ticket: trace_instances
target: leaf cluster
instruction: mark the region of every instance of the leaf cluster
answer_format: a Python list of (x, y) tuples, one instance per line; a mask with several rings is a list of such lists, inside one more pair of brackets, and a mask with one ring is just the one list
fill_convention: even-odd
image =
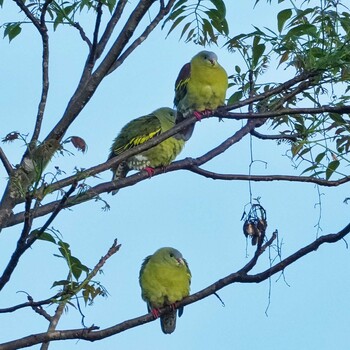
[(162, 29), (168, 22), (172, 23), (168, 31), (168, 35), (181, 24), (182, 28), (180, 36), (180, 40), (183, 39), (187, 42), (193, 42), (198, 45), (205, 46), (211, 44), (218, 44), (218, 36), (228, 36), (229, 32), (229, 27), (226, 18), (226, 8), (224, 0), (178, 0), (175, 4), (171, 12), (164, 22)]

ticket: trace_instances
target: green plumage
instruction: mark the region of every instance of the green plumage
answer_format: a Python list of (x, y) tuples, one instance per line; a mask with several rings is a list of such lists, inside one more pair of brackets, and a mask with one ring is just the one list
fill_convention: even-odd
[(228, 86), (228, 77), (226, 71), (217, 61), (217, 57), (215, 53), (208, 51), (201, 51), (195, 56), (181, 70), (175, 84), (175, 94), (174, 103), (180, 116), (177, 119), (186, 117), (195, 111), (200, 112), (216, 109), (219, 106), (224, 105), (225, 101), (226, 93)]
[[(158, 249), (153, 255), (147, 257), (144, 261), (140, 270), (139, 281), (141, 287), (143, 300), (147, 301), (148, 310), (153, 311), (158, 309), (167, 305), (171, 305), (189, 295), (190, 290), (191, 274), (187, 263), (178, 250), (168, 247)], [(160, 320), (162, 331), (166, 334), (170, 334), (175, 330), (176, 324), (176, 309), (161, 316)], [(183, 308), (179, 309), (179, 316), (182, 316)]]
[[(175, 124), (175, 112), (173, 109), (164, 107), (156, 110), (148, 115), (140, 117), (131, 121), (123, 127), (119, 134), (114, 141), (110, 152), (109, 159), (119, 155), (131, 148), (135, 147), (164, 132), (172, 128)], [(177, 134), (157, 145), (139, 154), (133, 156), (112, 168), (113, 174), (113, 181), (125, 177), (130, 170), (140, 170), (149, 167), (154, 168), (169, 165), (183, 149), (185, 141), (181, 134)], [(112, 192), (114, 195), (117, 191)]]

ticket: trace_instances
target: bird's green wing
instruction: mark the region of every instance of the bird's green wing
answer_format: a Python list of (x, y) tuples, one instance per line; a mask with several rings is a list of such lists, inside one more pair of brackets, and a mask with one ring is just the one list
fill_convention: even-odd
[(161, 133), (161, 125), (159, 119), (155, 115), (151, 114), (133, 120), (123, 127), (120, 133), (115, 140), (111, 148), (111, 152), (109, 158), (119, 155), (127, 150), (142, 144)]
[[(152, 255), (148, 255), (144, 260), (141, 266), (141, 268), (139, 274), (139, 283), (141, 287), (142, 291), (144, 291), (145, 287), (142, 282), (142, 276), (144, 272), (145, 267), (148, 263)], [(147, 307), (149, 313), (151, 310), (151, 308), (148, 302), (147, 303)], [(142, 297), (144, 298), (144, 293), (142, 293)]]
[(176, 80), (175, 85), (175, 93), (174, 104), (176, 107), (179, 103), (185, 96), (187, 92), (187, 85), (191, 75), (191, 64), (187, 62), (182, 68)]

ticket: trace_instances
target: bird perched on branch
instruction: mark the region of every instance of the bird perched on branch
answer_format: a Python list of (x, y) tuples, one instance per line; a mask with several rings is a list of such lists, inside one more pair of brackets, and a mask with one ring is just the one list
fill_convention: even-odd
[[(160, 316), (161, 330), (166, 334), (170, 334), (175, 330), (176, 324), (176, 311), (174, 304), (189, 295), (190, 290), (191, 274), (187, 262), (179, 251), (170, 247), (165, 247), (158, 250), (152, 255), (145, 258), (140, 271), (139, 280), (142, 292), (142, 297), (147, 303), (148, 311), (151, 311), (155, 318), (159, 317), (159, 313), (158, 309), (167, 305), (172, 306), (172, 310)], [(183, 308), (179, 308), (179, 318), (183, 312)]]
[[(172, 128), (175, 124), (175, 112), (172, 108), (162, 107), (147, 115), (135, 119), (131, 121), (122, 128), (119, 134), (115, 139), (112, 145), (108, 160), (115, 157), (130, 149), (142, 144), (156, 136)], [(118, 164), (112, 168), (113, 174), (112, 180), (117, 180), (125, 177), (130, 170), (138, 170), (145, 169), (151, 177), (155, 168), (169, 165), (183, 149), (185, 141), (183, 134), (178, 133), (155, 146), (138, 154), (134, 155)], [(116, 190), (111, 193), (115, 194), (119, 191)]]
[(199, 121), (203, 115), (205, 115), (225, 103), (226, 92), (228, 87), (228, 77), (226, 71), (218, 62), (217, 56), (214, 52), (206, 51), (202, 51), (195, 55), (189, 63), (185, 64), (181, 70), (175, 83), (175, 93), (174, 104), (177, 110), (177, 114), (176, 123), (193, 114)]

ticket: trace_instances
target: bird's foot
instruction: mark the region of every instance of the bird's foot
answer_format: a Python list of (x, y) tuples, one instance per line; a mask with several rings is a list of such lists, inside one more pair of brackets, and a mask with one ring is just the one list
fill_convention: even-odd
[(201, 122), (202, 116), (202, 112), (196, 111), (194, 111), (193, 114), (199, 122), (200, 120)]
[(159, 309), (155, 308), (151, 310), (151, 312), (154, 318), (157, 319), (160, 315)]
[(203, 116), (207, 116), (207, 117), (212, 115), (212, 110), (208, 109), (206, 109), (202, 111), (194, 111), (193, 114), (199, 122), (200, 120), (201, 122), (201, 120)]
[(202, 113), (203, 116), (208, 116), (208, 117), (212, 115), (213, 113), (214, 112), (210, 109), (205, 109)]
[(154, 168), (150, 167), (146, 167), (142, 170), (145, 170), (147, 172), (149, 177), (151, 178), (153, 176), (155, 171)]

